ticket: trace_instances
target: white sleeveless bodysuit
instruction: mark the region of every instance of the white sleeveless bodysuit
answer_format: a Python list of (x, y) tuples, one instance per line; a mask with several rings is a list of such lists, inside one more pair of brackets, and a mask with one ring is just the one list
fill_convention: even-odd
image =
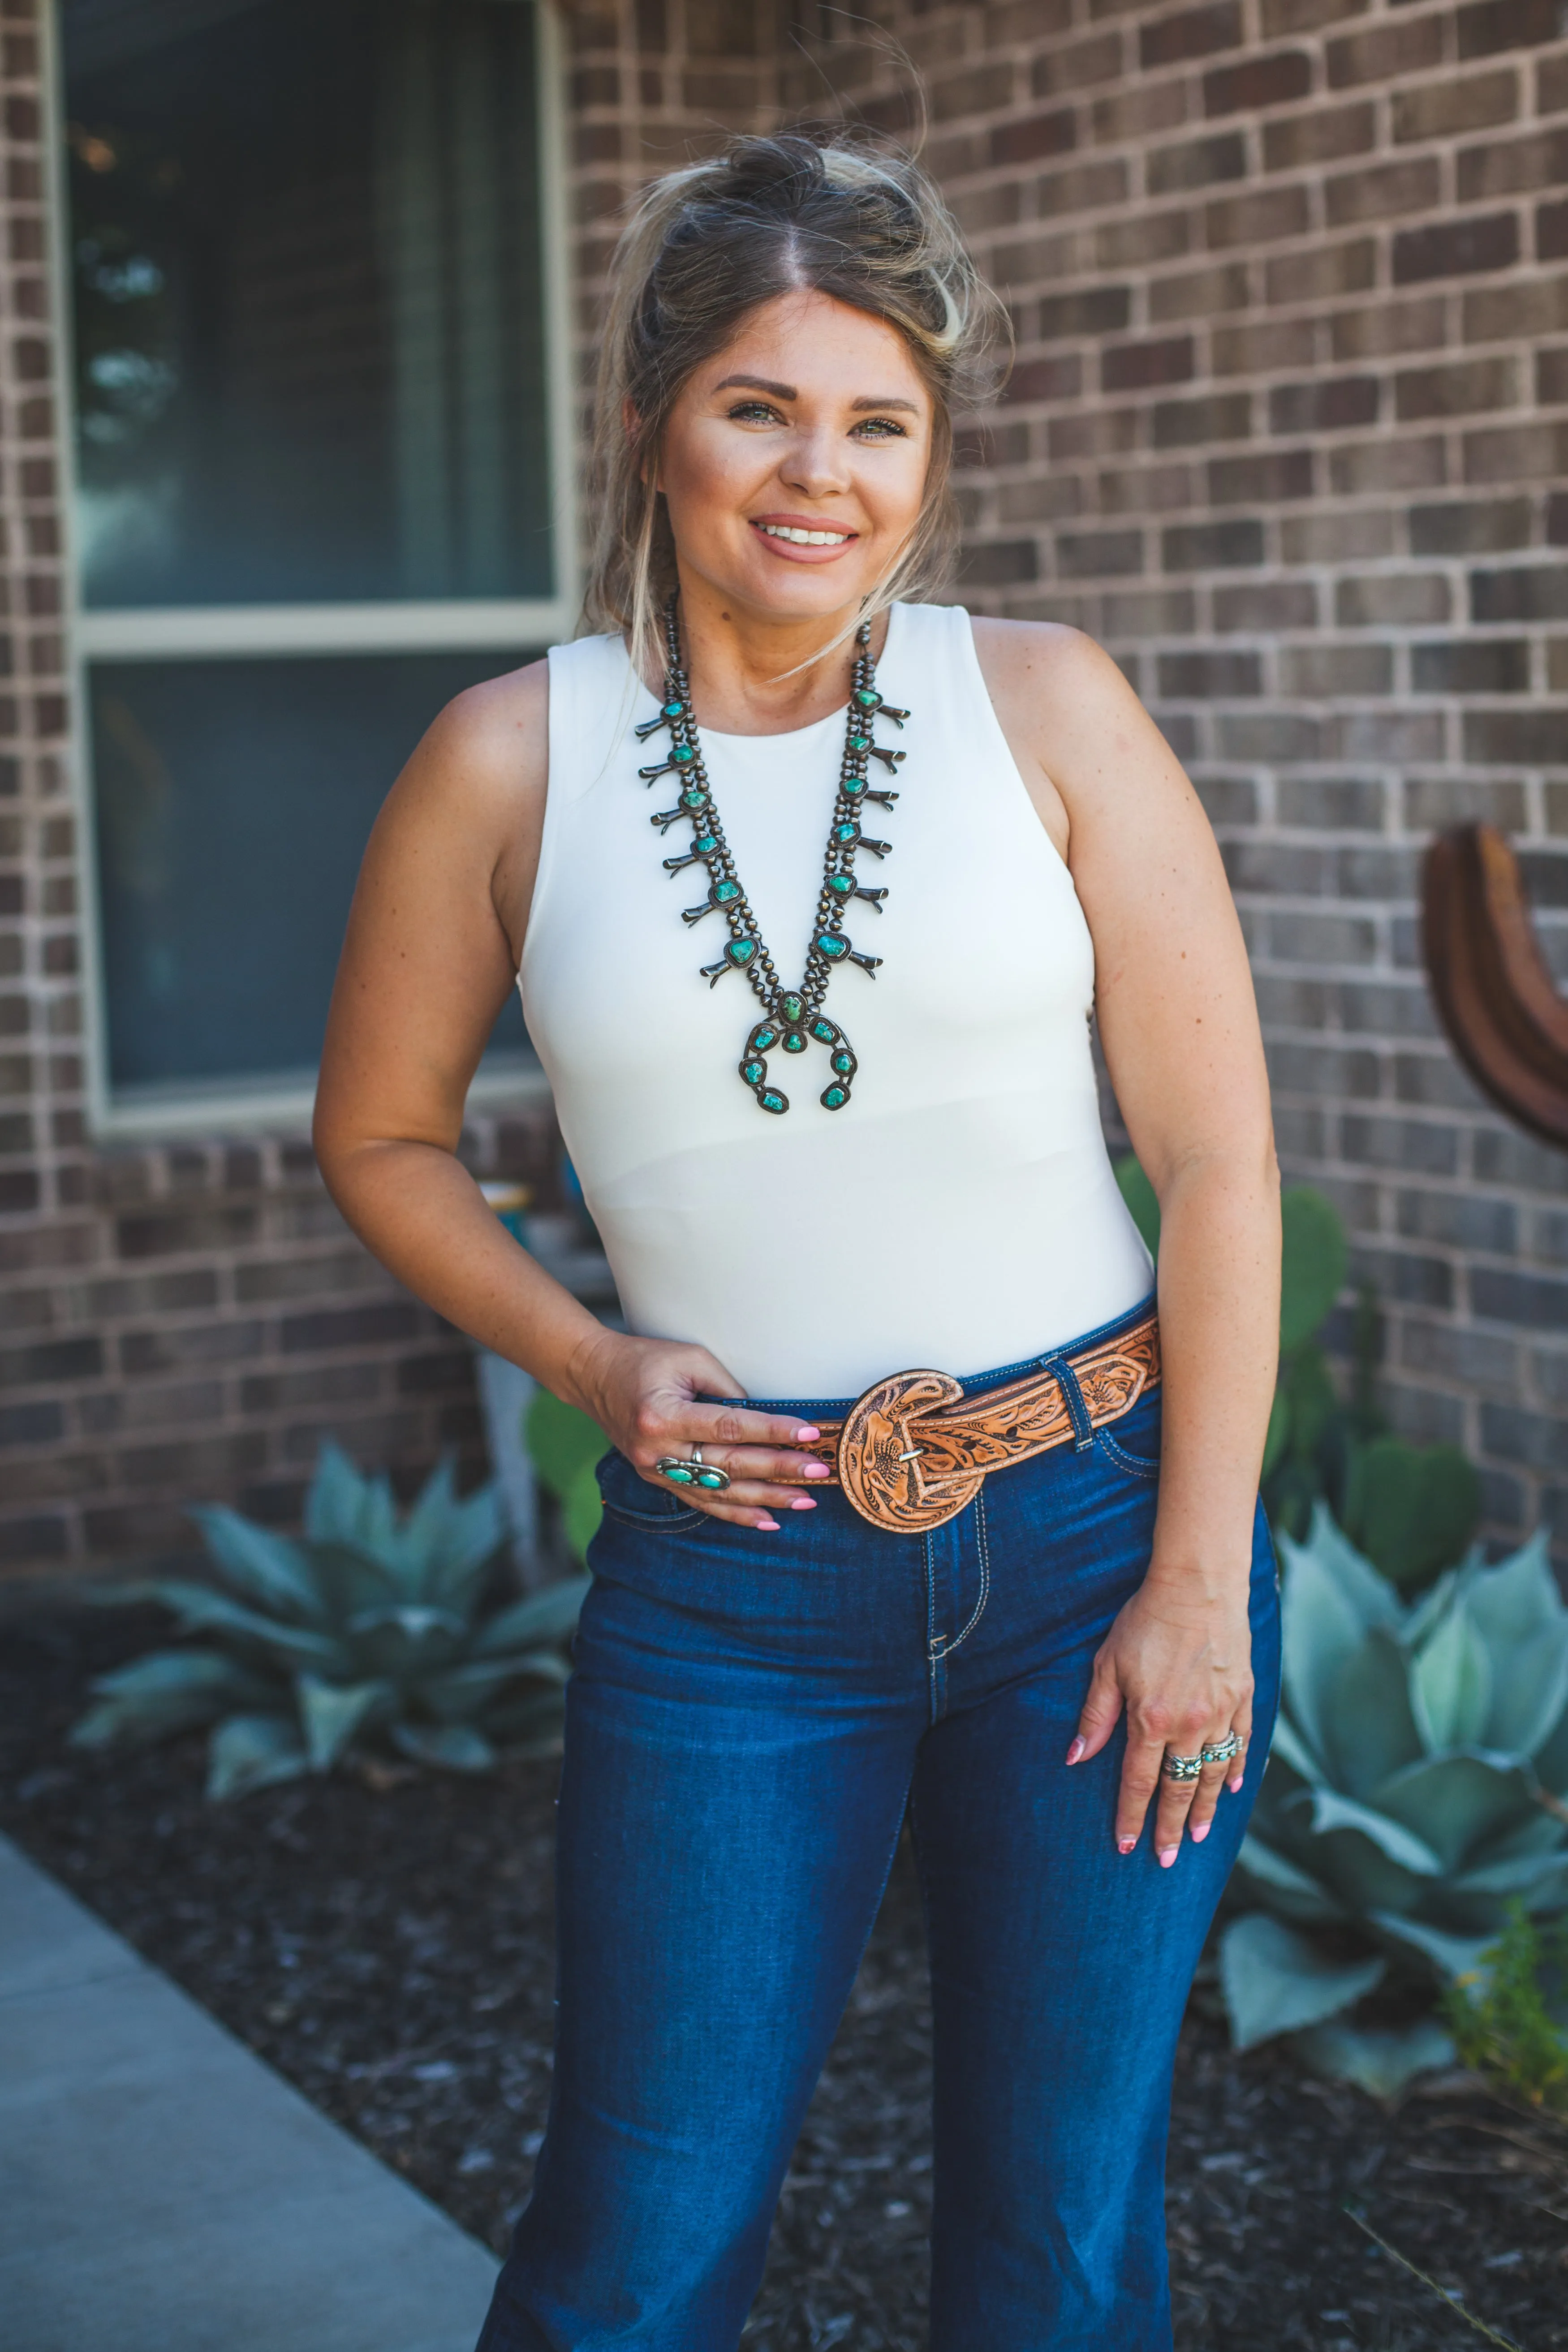
[[(859, 1057), (850, 1103), (832, 1113), (816, 1099), (830, 1079), (825, 1049), (769, 1062), (792, 1107), (783, 1117), (763, 1113), (736, 1070), (761, 1006), (739, 971), (710, 987), (698, 968), (720, 956), (727, 932), (718, 913), (688, 929), (680, 913), (705, 895), (702, 867), (668, 877), (660, 861), (690, 846), (685, 818), (663, 840), (647, 818), (676, 799), (670, 774), (646, 787), (636, 773), (666, 738), (638, 746), (631, 730), (658, 708), (615, 636), (592, 636), (550, 650), (549, 782), (542, 850), (520, 979), (527, 1025), (552, 1087), (562, 1130), (634, 1332), (702, 1343), (751, 1396), (846, 1399), (892, 1370), (928, 1366), (963, 1376), (1035, 1357), (1127, 1311), (1152, 1288), (1151, 1262), (1117, 1189), (1101, 1135), (1088, 1026), (1095, 983), (1092, 943), (1071, 879), (1032, 805), (990, 701), (963, 608), (894, 606), (877, 686), (911, 714), (901, 735), (884, 722), (877, 739), (906, 749), (893, 810), (868, 809), (865, 831), (893, 845), (882, 864), (861, 852), (857, 878), (889, 890), (882, 913), (856, 900), (844, 921), (854, 945), (885, 959), (875, 978), (847, 963), (834, 971), (826, 1005)], [(790, 734), (736, 737), (701, 730), (708, 779), (759, 929), (787, 986), (802, 976), (843, 750), (843, 712)]]

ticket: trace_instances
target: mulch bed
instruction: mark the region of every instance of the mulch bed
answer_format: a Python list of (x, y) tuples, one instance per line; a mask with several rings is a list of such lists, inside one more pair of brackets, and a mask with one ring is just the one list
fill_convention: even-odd
[[(498, 2252), (524, 2200), (545, 2115), (551, 2062), (552, 1764), (512, 1764), (490, 1780), (414, 1778), (379, 1790), (348, 1777), (268, 1790), (223, 1809), (204, 1804), (202, 1741), (184, 1738), (141, 1754), (86, 1757), (63, 1744), (89, 1675), (163, 1639), (159, 1614), (47, 1607), (0, 1625), (0, 1827), (317, 2104)], [(1174, 2103), (1168, 2211), (1179, 2352), (1458, 2352), (1485, 2336), (1362, 2233), (1346, 2206), (1501, 2339), (1532, 2352), (1568, 2347), (1568, 2132), (1458, 2076), (1428, 2083), (1391, 2113), (1354, 2090), (1314, 2082), (1276, 2048), (1235, 2057), (1201, 1985), (1185, 2028)], [(916, 2352), (924, 2343), (924, 2237), (929, 2210), (929, 2026), (917, 1889), (902, 1851), (853, 2000), (795, 2153), (745, 2345), (759, 2352), (844, 2345), (853, 2352)]]

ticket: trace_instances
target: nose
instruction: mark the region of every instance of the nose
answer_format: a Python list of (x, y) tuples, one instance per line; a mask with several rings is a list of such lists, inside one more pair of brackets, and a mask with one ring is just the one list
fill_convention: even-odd
[(848, 487), (849, 471), (843, 442), (837, 432), (826, 426), (817, 430), (801, 429), (795, 436), (780, 468), (781, 479), (807, 497), (823, 498), (841, 492)]

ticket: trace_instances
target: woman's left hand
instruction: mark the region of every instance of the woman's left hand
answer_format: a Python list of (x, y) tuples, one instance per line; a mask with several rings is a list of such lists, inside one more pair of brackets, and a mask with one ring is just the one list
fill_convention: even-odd
[[(1151, 1799), (1159, 1789), (1154, 1841), (1162, 1866), (1170, 1867), (1177, 1858), (1184, 1825), (1195, 1843), (1206, 1836), (1223, 1789), (1241, 1789), (1254, 1699), (1247, 1586), (1244, 1577), (1236, 1590), (1207, 1591), (1175, 1575), (1152, 1571), (1117, 1617), (1095, 1658), (1090, 1686), (1067, 1761), (1074, 1765), (1100, 1752), (1125, 1709), (1128, 1730), (1115, 1832), (1119, 1852), (1131, 1853), (1144, 1827)], [(1200, 1778), (1174, 1781), (1162, 1771), (1166, 1752), (1188, 1758), (1224, 1742), (1234, 1729), (1243, 1745), (1229, 1762), (1205, 1764)]]

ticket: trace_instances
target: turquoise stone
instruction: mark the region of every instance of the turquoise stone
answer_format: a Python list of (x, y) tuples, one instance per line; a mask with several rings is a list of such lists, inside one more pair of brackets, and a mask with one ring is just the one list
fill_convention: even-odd
[(695, 759), (695, 752), (692, 747), (683, 744), (678, 744), (673, 747), (671, 757), (678, 765), (689, 765)]
[(848, 951), (849, 941), (840, 935), (828, 931), (824, 931), (818, 934), (815, 942), (820, 953), (830, 961), (837, 961)]
[(783, 1043), (784, 1052), (792, 1054), (798, 1054), (806, 1051), (808, 1042), (805, 1036), (798, 1031), (791, 1031), (785, 1034)]
[(840, 874), (828, 877), (828, 888), (841, 899), (846, 899), (853, 893), (855, 887), (854, 876), (847, 874)]
[(825, 1018), (819, 1018), (813, 1024), (812, 1034), (816, 1040), (826, 1045), (834, 1044), (837, 1034), (835, 1025)]
[(672, 1465), (664, 1469), (661, 1474), (668, 1482), (682, 1486), (694, 1483), (695, 1472), (689, 1467)]
[(868, 780), (864, 777), (850, 776), (843, 778), (840, 789), (844, 795), (852, 800), (856, 799), (867, 791)]
[(729, 1483), (725, 1474), (716, 1469), (704, 1468), (698, 1471), (696, 1483), (709, 1490), (721, 1490)]
[(750, 1049), (754, 1053), (766, 1053), (777, 1041), (777, 1031), (772, 1026), (764, 1022), (755, 1028), (749, 1041)]
[(867, 735), (856, 734), (848, 737), (848, 748), (852, 752), (858, 753), (868, 751), (871, 746), (872, 739)]
[(721, 906), (729, 903), (742, 896), (741, 887), (731, 880), (721, 880), (714, 887), (713, 897), (716, 903)]
[(711, 854), (718, 846), (717, 838), (710, 835), (706, 835), (694, 839), (693, 846), (696, 853), (704, 857)]
[(853, 1074), (855, 1066), (855, 1059), (852, 1054), (846, 1051), (835, 1054), (831, 1058), (831, 1066), (836, 1073), (843, 1076), (847, 1076)]
[(754, 1087), (761, 1084), (766, 1076), (766, 1065), (760, 1060), (752, 1059), (742, 1064), (741, 1073), (744, 1081), (749, 1085)]
[(725, 953), (732, 964), (742, 968), (751, 961), (756, 951), (756, 941), (750, 938), (743, 937), (730, 940), (726, 945)]
[(680, 796), (680, 805), (689, 812), (696, 813), (707, 808), (709, 796), (705, 790), (695, 785), (687, 789)]
[(682, 714), (683, 707), (679, 701), (671, 701), (661, 707), (661, 716), (667, 719), (673, 719), (679, 718)]
[(861, 688), (855, 690), (854, 698), (858, 705), (866, 710), (874, 710), (879, 706), (881, 699), (879, 693), (873, 689)]
[(832, 1110), (841, 1107), (847, 1099), (847, 1088), (839, 1085), (834, 1085), (826, 1089), (820, 1098), (823, 1106)]
[(846, 821), (836, 825), (833, 832), (833, 840), (841, 846), (849, 846), (857, 844), (860, 837), (858, 824), (854, 821)]
[(797, 992), (786, 992), (780, 1001), (780, 1010), (785, 1021), (792, 1024), (799, 1022), (804, 1014), (804, 1001)]
[(781, 1114), (788, 1109), (787, 1097), (773, 1089), (764, 1089), (756, 1097), (762, 1108), (772, 1113)]

